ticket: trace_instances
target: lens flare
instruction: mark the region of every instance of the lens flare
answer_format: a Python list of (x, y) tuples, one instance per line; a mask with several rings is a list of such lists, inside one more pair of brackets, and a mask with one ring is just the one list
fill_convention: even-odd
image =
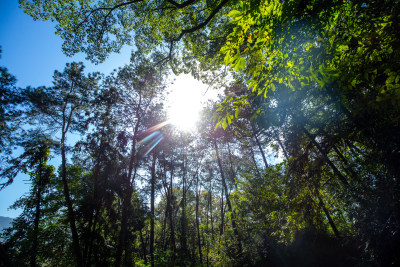
[(137, 153), (143, 157), (144, 157), (154, 149), (163, 139), (163, 137), (161, 133), (157, 130), (158, 131), (153, 132), (141, 140), (139, 141), (138, 146)]

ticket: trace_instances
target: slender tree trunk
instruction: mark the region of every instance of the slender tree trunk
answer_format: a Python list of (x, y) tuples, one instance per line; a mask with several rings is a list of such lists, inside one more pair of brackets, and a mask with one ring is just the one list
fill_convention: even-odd
[[(87, 231), (89, 234), (88, 238), (85, 241), (85, 245), (83, 257), (86, 261), (85, 266), (90, 266), (92, 249), (93, 247), (93, 237), (96, 232), (96, 227), (99, 210), (101, 208), (103, 199), (101, 195), (100, 198), (98, 194), (99, 188), (99, 180), (102, 163), (104, 163), (104, 158), (103, 151), (104, 143), (107, 137), (106, 134), (106, 120), (103, 120), (101, 124), (101, 128), (100, 132), (102, 133), (100, 137), (100, 143), (98, 148), (94, 157), (96, 164), (94, 168), (93, 175), (93, 192), (92, 199), (90, 204), (91, 208), (88, 226)], [(109, 118), (111, 106), (107, 104), (107, 108), (105, 114), (104, 114), (106, 118)]]
[(40, 159), (39, 166), (39, 172), (37, 181), (36, 200), (36, 206), (34, 222), (34, 227), (32, 245), (31, 260), (30, 258), (31, 267), (36, 267), (36, 262), (38, 246), (39, 223), (40, 219), (41, 205), (41, 200), (43, 185), (43, 178), (44, 180), (42, 169), (42, 159)]
[(348, 161), (347, 160), (344, 156), (335, 145), (332, 145), (332, 149), (333, 148), (335, 152), (339, 157), (342, 161), (345, 166), (344, 168), (347, 174), (353, 178), (354, 179), (359, 181), (358, 175), (356, 173), (349, 165)]
[(174, 229), (174, 219), (173, 221), (174, 214), (172, 204), (173, 206), (173, 169), (171, 169), (170, 178), (170, 199), (168, 209), (169, 207), (169, 215), (170, 233), (171, 245), (173, 252), (176, 252), (175, 232)]
[(228, 190), (224, 174), (221, 161), (219, 154), (218, 147), (215, 140), (213, 140), (214, 147), (216, 152), (218, 166), (220, 171), (221, 177), (222, 182), (225, 193), (226, 202), (228, 206), (228, 210), (231, 211), (231, 216), (232, 226), (233, 230), (238, 242), (238, 248), (240, 255), (242, 252), (241, 239), (238, 232), (236, 224), (236, 220), (233, 210), (232, 212), (232, 207), (229, 196), (228, 191)]
[(68, 220), (69, 220), (71, 231), (73, 244), (72, 245), (76, 260), (77, 267), (83, 267), (84, 265), (83, 261), (79, 242), (79, 238), (76, 226), (75, 214), (74, 213), (72, 201), (70, 197), (70, 193), (67, 179), (66, 162), (65, 138), (66, 132), (63, 131), (61, 141), (61, 154), (62, 158), (61, 171), (61, 176), (63, 184), (63, 189), (65, 200), (67, 207)]
[(224, 189), (222, 186), (221, 191), (221, 201), (220, 214), (221, 218), (220, 231), (220, 236), (222, 236), (224, 231)]
[(212, 186), (211, 181), (210, 179), (210, 183), (209, 200), (209, 206), (210, 214), (211, 230), (211, 240), (214, 241), (214, 231), (213, 216), (212, 199)]
[(132, 235), (128, 230), (127, 235), (127, 240), (125, 246), (124, 264), (122, 265), (125, 267), (132, 267), (132, 242), (128, 242), (131, 240), (132, 240)]
[[(209, 193), (207, 199), (208, 199), (207, 204), (207, 208), (206, 225), (206, 232), (208, 235), (210, 234), (209, 229), (209, 222), (210, 204), (210, 200), (209, 196), (211, 191), (211, 179), (210, 181), (210, 186)], [(207, 242), (205, 239), (204, 242), (206, 245), (206, 263), (208, 267), (209, 255), (209, 245), (210, 241), (208, 237)], [(204, 238), (204, 232), (203, 234), (203, 240)]]
[(303, 129), (304, 132), (310, 140), (311, 142), (318, 150), (323, 157), (324, 159), (331, 168), (342, 183), (343, 185), (347, 186), (349, 185), (347, 180), (331, 161), (322, 147), (316, 142), (314, 138), (308, 131), (304, 126)]
[(166, 234), (167, 228), (166, 230), (168, 217), (169, 208), (168, 210), (169, 200), (169, 191), (167, 188), (166, 193), (166, 201), (167, 201), (164, 213), (164, 217), (162, 219), (161, 239), (160, 243), (161, 243), (163, 249), (166, 250), (167, 242), (166, 238)]
[(85, 266), (89, 266), (89, 255), (88, 257), (90, 247), (92, 231), (93, 215), (93, 208), (89, 216), (87, 231), (87, 235), (83, 241), (84, 246), (83, 253), (83, 257), (85, 260)]
[(133, 185), (137, 168), (137, 164), (134, 164), (136, 160), (136, 140), (140, 122), (140, 118), (137, 113), (138, 120), (135, 125), (132, 141), (131, 153), (128, 170), (128, 175), (125, 182), (126, 190), (126, 194), (124, 195), (121, 220), (121, 227), (118, 246), (117, 245), (117, 250), (115, 263), (115, 267), (120, 267), (123, 251), (126, 245), (127, 226), (129, 207), (130, 209), (132, 195), (133, 191)]
[(278, 143), (280, 146), (287, 161), (289, 160), (289, 156), (284, 146), (283, 145), (282, 141), (280, 139), (278, 135), (277, 138)]
[[(349, 165), (348, 161), (340, 151), (336, 145), (336, 143), (332, 144), (331, 145), (331, 146), (342, 162), (343, 167), (346, 173), (350, 176), (355, 180), (359, 180), (358, 177), (358, 176), (354, 171)], [(326, 136), (329, 136), (327, 132), (324, 129), (321, 128), (318, 130)]]
[(141, 228), (140, 231), (140, 237), (142, 250), (143, 258), (144, 261), (146, 266), (147, 266), (147, 260), (146, 249), (146, 245), (143, 237), (142, 230)]
[[(90, 260), (91, 248), (93, 244), (93, 235), (95, 232), (96, 222), (98, 211), (97, 202), (98, 204), (98, 182), (97, 177), (99, 176), (100, 170), (100, 164), (101, 163), (97, 162), (95, 168), (94, 167), (93, 178), (94, 178), (93, 185), (93, 192), (90, 215), (89, 220), (87, 231), (89, 234), (88, 238), (85, 241), (84, 255), (84, 259), (86, 259), (86, 266), (90, 266)], [(102, 142), (101, 140), (100, 147), (102, 147)], [(94, 219), (94, 225), (92, 228), (93, 221)], [(97, 157), (97, 159), (99, 162), (99, 157)]]
[[(233, 164), (232, 155), (229, 143), (228, 141), (227, 145), (228, 149), (228, 153), (229, 159), (230, 170), (232, 174), (232, 181), (234, 181), (234, 179), (235, 179), (237, 175), (235, 169), (234, 171)], [(235, 181), (235, 186), (237, 190), (237, 185)]]
[(156, 157), (153, 152), (152, 154), (153, 158), (152, 160), (151, 171), (151, 205), (150, 210), (151, 208), (150, 221), (150, 250), (151, 266), (153, 267), (154, 265), (154, 224), (155, 212), (154, 214), (155, 208), (155, 184), (156, 176), (155, 172), (156, 162)]
[(175, 238), (175, 233), (174, 214), (174, 209), (173, 205), (174, 197), (174, 186), (173, 181), (174, 173), (174, 169), (171, 165), (171, 173), (169, 183), (170, 192), (169, 195), (169, 207), (168, 205), (169, 210), (168, 214), (170, 231), (171, 245), (172, 250), (174, 253), (172, 256), (172, 264), (176, 263), (175, 262), (176, 245)]
[[(125, 246), (127, 229), (128, 214), (130, 206), (132, 193), (129, 187), (129, 185), (126, 185), (128, 188), (125, 193), (126, 194), (124, 197), (122, 204), (122, 209), (121, 214), (122, 212), (121, 221), (121, 227), (117, 249), (115, 265), (117, 267), (121, 266), (121, 263), (123, 251)], [(125, 182), (127, 184), (128, 184), (126, 180)]]
[(249, 146), (249, 149), (253, 163), (258, 176), (259, 177), (261, 177), (262, 176), (257, 164), (255, 157), (254, 150), (253, 152), (253, 147), (251, 146)]
[[(127, 181), (127, 194), (124, 196), (121, 223), (121, 228), (120, 232), (119, 241), (117, 248), (115, 267), (120, 267), (123, 251), (125, 247), (126, 243), (127, 223), (127, 219), (129, 208), (131, 204), (131, 199), (133, 191), (133, 185), (135, 177), (137, 166), (136, 161), (137, 163), (136, 152), (136, 141), (139, 128), (141, 121), (140, 113), (139, 113), (142, 101), (142, 95), (140, 91), (139, 95), (139, 99), (137, 107), (135, 113), (137, 120), (135, 124), (132, 141), (131, 153), (129, 163)], [(132, 175), (134, 169), (134, 175)]]
[(184, 153), (183, 160), (183, 167), (182, 186), (182, 210), (181, 225), (182, 229), (181, 238), (182, 253), (184, 257), (188, 257), (187, 242), (187, 238), (186, 236), (187, 232), (186, 209), (186, 167), (187, 169), (186, 162), (186, 156)]
[(163, 250), (166, 251), (168, 246), (167, 227), (169, 215), (170, 195), (170, 191), (167, 183), (167, 179), (166, 162), (164, 156), (162, 159), (163, 163), (162, 174), (162, 183), (164, 188), (166, 199), (165, 209), (164, 212), (164, 216), (162, 220), (163, 221), (162, 226), (162, 234), (160, 243)]
[(201, 241), (200, 230), (199, 213), (199, 177), (197, 173), (196, 186), (196, 217), (197, 235), (197, 239), (199, 254), (200, 262), (202, 265), (202, 252)]
[(267, 162), (266, 157), (258, 138), (256, 132), (255, 127), (251, 124), (253, 135), (254, 138), (261, 154), (262, 156), (263, 161), (266, 169), (267, 168), (269, 167)]
[(88, 251), (86, 255), (86, 266), (90, 266), (91, 260), (91, 254), (92, 256), (94, 238), (93, 237), (94, 233), (96, 233), (97, 221), (98, 217), (99, 209), (96, 209), (95, 215), (94, 216), (92, 230), (89, 226), (90, 237), (89, 238)]
[(318, 191), (319, 190), (314, 190), (316, 191), (316, 195), (319, 201), (319, 205), (323, 210), (333, 231), (336, 237), (339, 238), (340, 238), (340, 234), (334, 222), (321, 197)]

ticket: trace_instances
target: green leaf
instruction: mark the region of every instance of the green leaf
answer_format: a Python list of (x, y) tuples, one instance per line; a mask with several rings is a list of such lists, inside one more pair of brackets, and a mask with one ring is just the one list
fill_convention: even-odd
[(223, 129), (225, 130), (226, 129), (228, 125), (226, 119), (227, 118), (223, 119), (222, 124)]
[(240, 109), (238, 108), (236, 108), (235, 113), (235, 118), (238, 118), (240, 114)]
[(229, 12), (228, 15), (229, 17), (234, 18), (241, 15), (241, 12), (236, 10), (233, 10)]
[(243, 69), (244, 71), (246, 63), (244, 58), (242, 57), (240, 57), (236, 62), (236, 64), (234, 66), (234, 70), (237, 71), (241, 69)]

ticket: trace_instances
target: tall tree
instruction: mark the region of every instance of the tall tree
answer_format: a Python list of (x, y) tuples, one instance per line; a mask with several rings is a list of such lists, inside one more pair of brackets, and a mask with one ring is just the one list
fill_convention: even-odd
[[(23, 197), (13, 205), (23, 208), (23, 212), (18, 218), (21, 224), (15, 224), (16, 231), (9, 234), (10, 241), (17, 237), (22, 231), (26, 231), (26, 244), (23, 244), (22, 240), (15, 240), (16, 243), (21, 242), (20, 251), (17, 252), (18, 255), (13, 255), (12, 258), (15, 264), (24, 264), (32, 266), (38, 266), (37, 260), (38, 256), (45, 257), (42, 248), (39, 254), (39, 247), (43, 245), (42, 239), (47, 238), (39, 227), (43, 216), (42, 211), (44, 204), (45, 195), (49, 194), (50, 183), (54, 176), (55, 167), (47, 165), (50, 155), (50, 148), (53, 144), (49, 139), (34, 137), (24, 141), (21, 145), (24, 147), (24, 151), (19, 157), (13, 160), (20, 162), (20, 171), (30, 175), (31, 188), (29, 196)], [(22, 223), (27, 229), (20, 229)]]
[(82, 63), (73, 63), (67, 64), (63, 73), (55, 71), (54, 78), (54, 87), (41, 87), (34, 89), (28, 87), (26, 94), (30, 102), (30, 105), (34, 113), (36, 113), (38, 121), (43, 125), (47, 125), (48, 129), (55, 131), (59, 136), (59, 142), (61, 153), (61, 174), (65, 200), (68, 211), (68, 218), (70, 225), (73, 242), (74, 255), (78, 266), (84, 266), (76, 223), (76, 218), (67, 178), (67, 134), (75, 131), (83, 133), (88, 124), (88, 117), (90, 114), (90, 105), (93, 93), (97, 86), (97, 75), (89, 74), (88, 78), (83, 74), (84, 67)]

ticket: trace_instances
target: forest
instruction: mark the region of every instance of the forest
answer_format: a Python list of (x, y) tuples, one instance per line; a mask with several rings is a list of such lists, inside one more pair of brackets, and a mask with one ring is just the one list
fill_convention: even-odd
[[(0, 236), (0, 266), (376, 266), (400, 266), (400, 19), (400, 3), (396, 0), (55, 0), (19, 0), (20, 8), (34, 19), (55, 23), (57, 37), (63, 40), (62, 52), (69, 56), (82, 52), (94, 63), (104, 62), (111, 53), (118, 53), (125, 44), (133, 47), (130, 63), (109, 74), (85, 72), (84, 63), (67, 63), (64, 70), (54, 70), (53, 86), (17, 88), (15, 76), (4, 67), (0, 67), (0, 189), (7, 188), (21, 172), (29, 176), (30, 191), (13, 204), (23, 211)], [(184, 131), (169, 123), (163, 93), (169, 85), (171, 75), (188, 74), (220, 93), (220, 97), (204, 106), (195, 131)], [(60, 159), (57, 167), (48, 162), (53, 158)]]

